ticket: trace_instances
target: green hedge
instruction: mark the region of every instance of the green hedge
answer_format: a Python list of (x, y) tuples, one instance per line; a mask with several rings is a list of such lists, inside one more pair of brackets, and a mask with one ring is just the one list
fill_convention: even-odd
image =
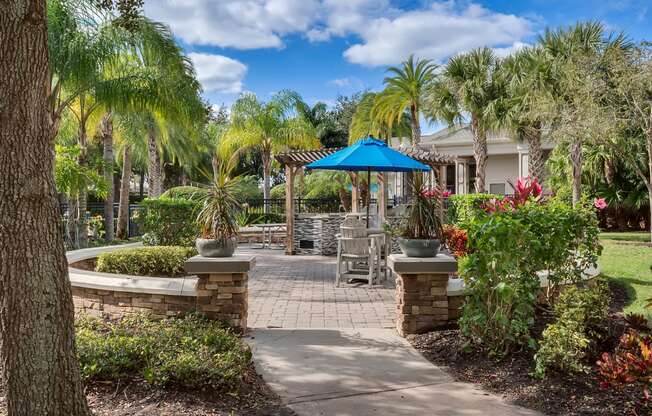
[(77, 352), (81, 367), (82, 377), (86, 380), (115, 380), (134, 377), (142, 377), (150, 384), (162, 386), (174, 384), (194, 388), (204, 388), (209, 385), (214, 387), (227, 388), (236, 387), (241, 380), (251, 360), (251, 352), (247, 345), (240, 339), (218, 323), (193, 315), (185, 317), (156, 321), (142, 315), (133, 315), (116, 322), (109, 322), (87, 317), (78, 319), (76, 323), (76, 338)]
[(482, 211), (482, 206), (484, 202), (494, 198), (500, 199), (502, 196), (491, 194), (465, 194), (461, 195), (452, 195), (448, 198), (449, 202), (447, 210), (447, 221), (452, 224), (457, 224), (468, 220), (474, 216), (480, 211)]
[(192, 246), (196, 237), (199, 233), (199, 229), (196, 223), (197, 214), (200, 208), (199, 202), (181, 198), (162, 198), (143, 200), (141, 204), (142, 210), (138, 213), (137, 222), (143, 234), (143, 242), (147, 245), (182, 246)]
[(99, 272), (134, 275), (139, 276), (176, 276), (184, 273), (184, 264), (187, 259), (197, 254), (196, 248), (192, 247), (168, 246), (152, 246), (150, 247), (143, 247), (117, 250), (100, 254), (98, 258), (95, 270)]
[(536, 362), (535, 375), (542, 378), (551, 368), (567, 373), (587, 372), (589, 368), (584, 362), (587, 355), (595, 341), (603, 331), (608, 315), (610, 300), (608, 285), (603, 281), (599, 280), (596, 286), (591, 288), (584, 288), (570, 287), (563, 292), (555, 306), (556, 322), (548, 326), (543, 332), (540, 347), (535, 357)]
[(162, 194), (160, 198), (175, 199), (180, 199), (197, 200), (201, 198), (207, 194), (207, 189), (198, 187), (190, 186), (177, 186), (169, 189)]

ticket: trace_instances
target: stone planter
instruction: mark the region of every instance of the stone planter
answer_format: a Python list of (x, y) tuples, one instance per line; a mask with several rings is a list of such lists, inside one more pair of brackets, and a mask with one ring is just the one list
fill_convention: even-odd
[(423, 239), (408, 239), (400, 237), (397, 240), (400, 248), (404, 255), (408, 257), (417, 257), (421, 258), (430, 257), (435, 257), (439, 251), (440, 245), (440, 240), (436, 239), (431, 239), (427, 240)]
[(231, 237), (231, 238), (224, 240), (198, 238), (196, 241), (196, 247), (200, 255), (204, 257), (232, 257), (237, 246), (237, 237)]

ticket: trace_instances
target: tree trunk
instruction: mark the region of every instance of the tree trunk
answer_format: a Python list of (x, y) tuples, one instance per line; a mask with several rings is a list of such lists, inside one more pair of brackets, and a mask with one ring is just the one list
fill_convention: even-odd
[(474, 157), (476, 164), (476, 172), (475, 183), (476, 187), (475, 192), (478, 193), (485, 193), (486, 164), (487, 160), (487, 141), (485, 129), (480, 129), (478, 121), (476, 117), (472, 116), (471, 128), (474, 138), (473, 147), (474, 153)]
[[(86, 248), (88, 245), (88, 223), (86, 217), (88, 193), (85, 185), (79, 191), (77, 197), (77, 212), (76, 219), (78, 248)], [(80, 152), (77, 160), (80, 167), (87, 167), (87, 138), (85, 125), (85, 121), (80, 121), (80, 124), (78, 134), (78, 144), (80, 148)]]
[(267, 214), (270, 212), (270, 191), (271, 161), (271, 155), (263, 153), (262, 157), (263, 167), (263, 187), (264, 209), (264, 213)]
[(541, 129), (540, 125), (535, 125), (527, 133), (527, 139), (529, 147), (528, 166), (529, 175), (532, 179), (536, 179), (541, 185), (545, 179), (545, 163), (541, 141)]
[(572, 169), (572, 202), (574, 206), (578, 204), (581, 198), (581, 180), (582, 158), (582, 144), (580, 139), (574, 138), (571, 144), (570, 154)]
[(140, 172), (139, 179), (139, 199), (142, 200), (144, 196), (144, 187), (145, 177), (144, 172)]
[(78, 209), (77, 205), (78, 201), (77, 196), (73, 196), (68, 199), (68, 220), (66, 226), (66, 230), (69, 237), (69, 241), (70, 245), (69, 249), (78, 249), (79, 247), (77, 220), (76, 219), (78, 214), (77, 213)]
[(53, 142), (55, 133), (48, 103), (50, 86), (45, 9), (45, 1), (16, 0), (0, 3), (0, 118), (0, 267), (0, 348), (2, 376), (6, 384), (6, 403), (8, 416), (91, 416), (83, 392), (75, 348), (73, 323), (74, 313), (53, 174), (54, 153)]
[(110, 243), (114, 238), (114, 214), (113, 210), (115, 194), (114, 193), (114, 167), (113, 144), (113, 124), (111, 112), (108, 112), (103, 118), (101, 122), (101, 132), (103, 144), (103, 156), (104, 166), (103, 170), (104, 178), (107, 183), (107, 194), (104, 206), (104, 218), (105, 240)]
[(122, 170), (120, 196), (118, 212), (118, 219), (116, 237), (124, 240), (129, 238), (128, 228), (129, 216), (129, 190), (131, 178), (131, 151), (130, 146), (124, 146), (123, 157), (123, 165)]
[(417, 145), (420, 143), (421, 133), (418, 108), (413, 103), (410, 108), (411, 118), (412, 145)]
[(162, 183), (163, 179), (162, 174), (161, 157), (158, 148), (155, 132), (150, 130), (148, 137), (148, 167), (149, 189), (148, 196), (151, 198), (159, 197), (162, 193)]

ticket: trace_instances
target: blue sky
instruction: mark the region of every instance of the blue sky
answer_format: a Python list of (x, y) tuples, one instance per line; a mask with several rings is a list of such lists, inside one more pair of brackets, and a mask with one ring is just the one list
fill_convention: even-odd
[[(480, 46), (494, 47), (502, 55), (534, 41), (545, 29), (572, 24), (579, 20), (600, 20), (610, 32), (624, 31), (634, 40), (652, 40), (652, 0), (607, 0), (603, 1), (575, 0), (470, 1), (344, 0), (146, 0), (145, 12), (148, 16), (169, 24), (194, 63), (206, 97), (212, 103), (230, 105), (242, 92), (251, 91), (264, 100), (276, 91), (287, 88), (297, 91), (310, 103), (321, 101), (332, 104), (339, 93), (346, 95), (366, 89), (377, 90), (381, 87), (386, 66), (397, 64), (411, 53), (442, 63), (453, 54)], [(438, 128), (430, 125), (425, 132)]]

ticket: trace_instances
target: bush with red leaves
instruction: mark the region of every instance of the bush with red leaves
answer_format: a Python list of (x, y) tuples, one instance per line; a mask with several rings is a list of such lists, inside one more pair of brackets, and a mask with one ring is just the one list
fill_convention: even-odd
[(454, 225), (443, 225), (443, 235), (444, 243), (455, 257), (463, 257), (469, 253), (468, 244), (467, 246), (468, 240), (467, 232), (463, 229)]
[(638, 384), (642, 386), (643, 390), (643, 399), (647, 401), (649, 398), (649, 389), (652, 385), (652, 337), (648, 334), (643, 334), (631, 329), (621, 337), (620, 342), (614, 353), (610, 354), (605, 352), (597, 363), (600, 385), (604, 388), (617, 388), (629, 384)]

